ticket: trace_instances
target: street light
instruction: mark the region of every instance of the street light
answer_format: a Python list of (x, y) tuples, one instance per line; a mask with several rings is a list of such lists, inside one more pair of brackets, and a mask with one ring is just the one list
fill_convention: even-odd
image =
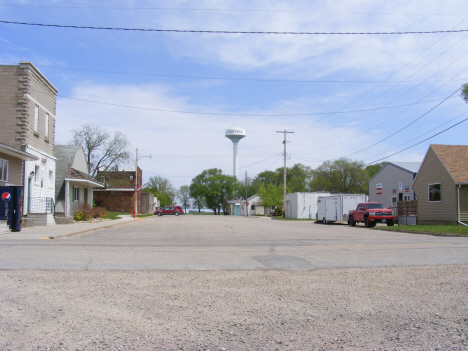
[(138, 198), (137, 194), (138, 188), (138, 160), (147, 157), (152, 158), (152, 156), (151, 155), (147, 155), (139, 157), (138, 156), (138, 147), (136, 150), (136, 154), (135, 173), (135, 193), (134, 212), (134, 218), (135, 218), (137, 213), (138, 207), (137, 209), (138, 203)]

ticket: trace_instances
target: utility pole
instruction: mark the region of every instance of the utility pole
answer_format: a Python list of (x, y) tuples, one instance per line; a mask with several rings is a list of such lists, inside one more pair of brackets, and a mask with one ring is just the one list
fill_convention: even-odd
[(246, 207), (246, 216), (248, 216), (248, 207), (247, 203), (248, 193), (248, 185), (247, 170), (245, 173), (245, 177), (246, 193), (245, 201)]
[(286, 142), (287, 144), (286, 137), (287, 133), (295, 133), (293, 132), (289, 132), (285, 130), (283, 131), (277, 131), (277, 133), (284, 133), (284, 142), (283, 140), (284, 146), (284, 169), (283, 194), (283, 218), (285, 217), (286, 209), (286, 175), (287, 177), (286, 166), (287, 155), (286, 148)]
[(135, 184), (135, 193), (134, 210), (134, 217), (135, 219), (137, 212), (138, 208), (138, 190), (137, 192), (138, 186), (138, 147), (136, 150), (136, 154), (135, 171), (135, 180), (134, 178)]

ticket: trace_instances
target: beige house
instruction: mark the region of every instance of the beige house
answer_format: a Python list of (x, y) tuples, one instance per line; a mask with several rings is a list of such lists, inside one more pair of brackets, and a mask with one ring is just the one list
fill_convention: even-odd
[(413, 188), (418, 200), (418, 224), (455, 224), (460, 223), (468, 226), (468, 145), (430, 145), (413, 184)]
[[(55, 160), (54, 153), (56, 102), (57, 90), (37, 68), (30, 62), (21, 62), (17, 65), (0, 65), (0, 143), (9, 147), (26, 153), (29, 158), (23, 158), (24, 163), (21, 167), (21, 181), (8, 182), (23, 186), (24, 202), (23, 213), (34, 219), (35, 225), (46, 225), (55, 224), (53, 216), (55, 189)], [(11, 180), (16, 179), (19, 173), (18, 165), (5, 158), (2, 159), (8, 161), (12, 173)]]

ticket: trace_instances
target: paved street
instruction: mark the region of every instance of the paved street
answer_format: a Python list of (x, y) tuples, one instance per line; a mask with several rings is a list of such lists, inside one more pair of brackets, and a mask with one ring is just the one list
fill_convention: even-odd
[(321, 268), (372, 267), (463, 264), (468, 264), (468, 239), (462, 238), (385, 232), (367, 229), (361, 226), (351, 227), (344, 225), (327, 225), (296, 221), (278, 221), (265, 218), (251, 218), (224, 216), (187, 216), (172, 216), (154, 217), (139, 221), (132, 221), (116, 226), (73, 236), (51, 240), (10, 240), (4, 237), (0, 242), (0, 269), (130, 270), (263, 270), (268, 269), (291, 270), (312, 270)]
[[(193, 350), (337, 350), (444, 349), (463, 350), (468, 348), (468, 330), (466, 294), (468, 287), (468, 239), (463, 238), (391, 233), (343, 225), (326, 225), (295, 221), (279, 221), (262, 218), (195, 216), (148, 218), (137, 221), (129, 218), (125, 221), (37, 228), (0, 236), (0, 349), (5, 350)], [(55, 236), (53, 240), (39, 240), (46, 236)]]

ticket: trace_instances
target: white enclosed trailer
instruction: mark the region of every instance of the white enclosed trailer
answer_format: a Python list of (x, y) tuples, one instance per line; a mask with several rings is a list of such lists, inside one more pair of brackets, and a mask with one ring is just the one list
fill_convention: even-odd
[(322, 196), (318, 197), (317, 202), (317, 219), (323, 221), (323, 223), (334, 222), (347, 222), (348, 218), (348, 214), (349, 210), (354, 210), (359, 203), (365, 203), (367, 200), (367, 196), (362, 194), (339, 194), (341, 195)]

